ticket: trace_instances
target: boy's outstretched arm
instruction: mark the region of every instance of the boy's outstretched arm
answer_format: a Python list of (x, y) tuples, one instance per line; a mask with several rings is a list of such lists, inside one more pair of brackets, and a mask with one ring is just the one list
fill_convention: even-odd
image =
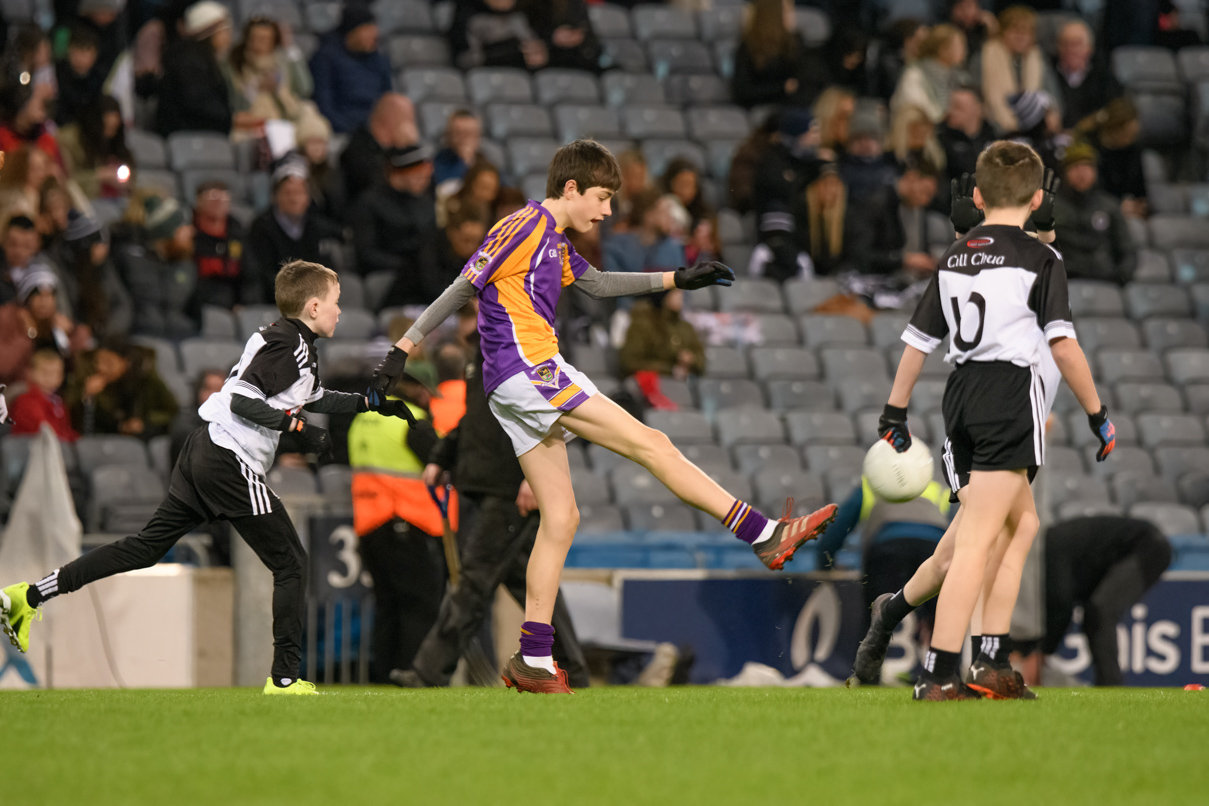
[(403, 374), (408, 355), (423, 338), (472, 299), (476, 293), (475, 286), (460, 274), (439, 297), (430, 304), (401, 339), (391, 348), (386, 357), (374, 371), (367, 396), (371, 405), (375, 404), (375, 396), (383, 398), (396, 379)]
[(1102, 462), (1115, 447), (1115, 429), (1108, 417), (1107, 407), (1103, 405), (1096, 389), (1091, 371), (1083, 351), (1076, 340), (1068, 337), (1060, 337), (1049, 342), (1055, 363), (1080, 404), (1088, 416), (1089, 426), (1102, 444), (1096, 455), (1097, 462)]
[(575, 286), (595, 299), (656, 293), (676, 288), (693, 291), (710, 285), (731, 285), (736, 277), (733, 270), (719, 262), (708, 262), (670, 272), (648, 273), (603, 272), (590, 265), (575, 282)]

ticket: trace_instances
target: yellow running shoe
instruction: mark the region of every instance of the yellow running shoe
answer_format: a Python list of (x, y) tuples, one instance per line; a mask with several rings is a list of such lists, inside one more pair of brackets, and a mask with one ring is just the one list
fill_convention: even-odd
[(18, 648), (21, 653), (27, 652), (29, 645), (30, 622), (43, 619), (41, 609), (30, 607), (27, 601), (27, 592), (30, 584), (22, 582), (7, 587), (0, 591), (0, 625), (12, 644)]
[(275, 686), (271, 678), (267, 678), (263, 693), (267, 695), (317, 695), (318, 693), (314, 684), (308, 681), (298, 679), (286, 687)]

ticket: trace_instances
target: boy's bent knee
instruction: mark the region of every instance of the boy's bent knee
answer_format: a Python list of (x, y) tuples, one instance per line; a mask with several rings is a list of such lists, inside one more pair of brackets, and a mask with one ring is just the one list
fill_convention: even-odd
[(644, 465), (648, 466), (664, 458), (679, 455), (679, 451), (666, 434), (658, 430), (644, 426), (637, 436), (639, 440), (634, 444), (635, 459)]
[(572, 500), (570, 503), (550, 508), (541, 512), (541, 528), (539, 532), (542, 536), (562, 542), (570, 542), (573, 538), (580, 522), (580, 514), (577, 506)]

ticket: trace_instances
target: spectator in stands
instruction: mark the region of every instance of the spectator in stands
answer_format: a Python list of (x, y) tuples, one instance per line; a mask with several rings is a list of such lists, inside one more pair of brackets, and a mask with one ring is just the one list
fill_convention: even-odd
[(482, 244), (488, 229), (487, 221), (482, 212), (473, 208), (469, 208), (450, 215), (446, 222), (443, 238), (438, 247), (438, 263), (441, 276), (447, 278), (447, 284), (455, 278)]
[[(730, 206), (742, 214), (752, 210), (755, 203), (754, 188), (756, 173), (761, 161), (779, 138), (780, 115), (771, 114), (766, 116), (761, 124), (754, 128), (734, 152), (727, 178)], [(623, 194), (625, 183), (624, 165), (623, 170)]]
[(170, 428), (170, 445), (169, 452), (171, 465), (175, 467), (176, 461), (188, 436), (205, 423), (197, 411), (213, 394), (220, 391), (225, 382), (227, 373), (217, 369), (203, 369), (193, 385), (194, 393), (193, 405), (185, 405), (181, 407)]
[(992, 13), (983, 9), (978, 0), (949, 0), (948, 22), (962, 32), (967, 37), (967, 54), (980, 54), (987, 39), (998, 31), (998, 21)]
[(779, 128), (756, 168), (752, 186), (752, 197), (761, 243), (753, 255), (750, 269), (757, 276), (765, 276), (780, 281), (809, 272), (809, 263), (803, 256), (807, 249), (808, 231), (800, 225), (806, 220), (806, 189), (818, 177), (823, 165), (820, 148), (821, 128), (807, 109), (785, 110), (779, 119)]
[(1141, 126), (1136, 108), (1128, 98), (1123, 97), (1112, 100), (1108, 105), (1080, 123), (1076, 131), (1085, 136), (1097, 149), (1100, 155), (1099, 171), (1100, 187), (1120, 200), (1122, 211), (1129, 216), (1143, 217), (1149, 214), (1146, 199), (1146, 182), (1142, 164), (1142, 150), (1138, 142)]
[(9, 56), (6, 66), (9, 73), (14, 76), (24, 73), (29, 74), (29, 83), (35, 94), (47, 105), (57, 96), (57, 86), (56, 73), (51, 43), (49, 37), (37, 24), (30, 23), (20, 25), (14, 34), (11, 45), (6, 51)]
[(7, 217), (21, 215), (37, 221), (42, 213), (41, 195), (43, 187), (54, 171), (54, 165), (50, 157), (43, 151), (35, 147), (25, 145), (8, 154), (3, 171), (0, 175), (0, 215)]
[(900, 81), (890, 101), (890, 106), (892, 113), (905, 106), (913, 106), (923, 111), (932, 123), (940, 123), (945, 116), (952, 91), (969, 80), (963, 68), (967, 55), (965, 37), (960, 30), (950, 25), (940, 24), (931, 29), (920, 46), (918, 60), (908, 65), (904, 70)]
[(330, 125), (320, 114), (301, 120), (296, 128), (296, 144), (307, 173), (307, 187), (312, 211), (330, 228), (337, 227), (345, 214), (345, 183), (341, 167), (330, 159), (330, 145), (332, 134)]
[(64, 383), (65, 366), (63, 356), (55, 350), (43, 349), (33, 352), (26, 375), (29, 385), (29, 390), (16, 398), (9, 406), (9, 414), (13, 422), (10, 434), (38, 434), (42, 423), (48, 423), (60, 441), (75, 442), (79, 436), (72, 427), (66, 406), (59, 392)]
[(43, 237), (43, 247), (48, 250), (57, 245), (68, 224), (68, 217), (72, 207), (71, 193), (57, 177), (52, 176), (43, 182), (39, 195), (40, 214), (37, 220), (38, 228)]
[(1191, 15), (1186, 26), (1182, 20), (1180, 5), (1172, 0), (1159, 0), (1152, 41), (1154, 46), (1176, 51), (1186, 47), (1200, 46), (1203, 42), (1197, 28), (1197, 20), (1203, 13), (1200, 6), (1190, 6)]
[(228, 83), (223, 66), (232, 41), (232, 22), (228, 9), (214, 0), (203, 0), (188, 7), (182, 25), (183, 39), (165, 50), (163, 62), (163, 74), (158, 95), (156, 128), (163, 137), (179, 131), (206, 131), (229, 135), (232, 129), (233, 113)]
[[(75, 12), (78, 16), (68, 23), (73, 26), (91, 28), (96, 35), (98, 43), (98, 52), (96, 68), (101, 76), (108, 76), (119, 56), (130, 44), (128, 34), (128, 12), (126, 0), (80, 0)], [(56, 13), (60, 20), (65, 16), (61, 13)]]
[(691, 217), (691, 227), (695, 228), (700, 221), (708, 219), (714, 215), (714, 210), (704, 201), (700, 169), (690, 160), (679, 157), (671, 160), (668, 164), (661, 181), (663, 192), (673, 194), (688, 212)]
[(813, 106), (813, 118), (818, 120), (819, 130), (818, 148), (825, 158), (833, 158), (843, 153), (849, 139), (851, 122), (856, 110), (856, 95), (850, 90), (833, 86), (822, 93)]
[(408, 98), (396, 93), (386, 93), (377, 101), (369, 118), (353, 131), (340, 157), (340, 163), (345, 185), (345, 204), (352, 208), (363, 193), (383, 182), (386, 169), (386, 155), (388, 150), (410, 146), (418, 143), (418, 132), (416, 128), (414, 106)]
[(111, 95), (100, 95), (86, 105), (76, 121), (62, 128), (58, 135), (66, 170), (89, 199), (124, 199), (129, 193), (136, 164), (132, 153), (125, 142), (125, 132), (119, 104)]
[(944, 151), (936, 135), (935, 127), (925, 111), (917, 107), (906, 105), (897, 108), (892, 115), (888, 146), (900, 169), (922, 161), (943, 168), (945, 157)]
[(97, 34), (92, 28), (79, 25), (72, 27), (67, 47), (67, 56), (56, 63), (57, 97), (55, 120), (61, 127), (76, 120), (83, 110), (95, 100), (102, 90), (102, 85), (106, 77), (100, 70), (97, 62), (99, 45)]
[(718, 261), (722, 258), (722, 246), (719, 234), (718, 219), (716, 213), (693, 224), (690, 229), (686, 230), (685, 245), (686, 266), (690, 266), (705, 262)]
[(228, 309), (237, 307), (259, 297), (257, 291), (248, 287), (251, 281), (241, 270), (241, 260), (244, 248), (243, 226), (231, 215), (231, 196), (227, 185), (220, 181), (205, 181), (197, 187), (194, 207), (193, 230), (193, 255), (197, 268), (197, 279), (194, 307), (199, 312), (202, 305), (213, 305)]
[(1026, 142), (1036, 150), (1046, 168), (1056, 170), (1060, 167), (1058, 155), (1063, 149), (1068, 139), (1061, 131), (1061, 115), (1052, 96), (1043, 91), (1027, 91), (1010, 97), (1009, 101), (1013, 114), (1022, 129), (1008, 135), (1011, 139)]
[(54, 254), (57, 264), (65, 270), (60, 275), (63, 296), (70, 301), (70, 308), (80, 326), (87, 327), (89, 333), (97, 337), (130, 332), (134, 319), (133, 302), (110, 256), (109, 233), (97, 220), (83, 213), (73, 210), (69, 215), (69, 220), (61, 245)]
[(325, 36), (318, 50), (311, 58), (310, 67), (314, 82), (314, 99), (319, 109), (337, 133), (351, 133), (365, 123), (381, 97), (392, 90), (392, 75), (387, 56), (379, 50), (379, 29), (374, 15), (369, 6), (354, 0), (345, 5), (340, 24), (335, 31)]
[(436, 219), (431, 184), (432, 171), (431, 152), (427, 146), (416, 145), (392, 150), (388, 153), (387, 181), (374, 187), (362, 197), (352, 215), (352, 219), (358, 271), (364, 274), (386, 270), (395, 274), (396, 282), (386, 301), (387, 305), (428, 304), (444, 290), (436, 261), (436, 246), (441, 238)]
[[(505, 186), (500, 188), (495, 200), (492, 214), (488, 221), (491, 226), (525, 206), (527, 200), (524, 194), (519, 188)], [(600, 227), (592, 228), (598, 231)]]
[(537, 70), (547, 65), (549, 58), (547, 48), (519, 7), (518, 0), (463, 0), (457, 4), (452, 25), (448, 34), (457, 66), (464, 70), (479, 67), (514, 67), (524, 69)]
[(453, 112), (448, 119), (441, 148), (434, 157), (434, 183), (438, 186), (451, 179), (461, 179), (472, 165), (481, 158), (479, 150), (482, 139), (482, 123), (474, 112), (464, 109), (460, 109)]
[(1131, 280), (1137, 263), (1136, 249), (1117, 200), (1097, 185), (1097, 154), (1092, 146), (1078, 142), (1066, 149), (1062, 160), (1063, 180), (1054, 203), (1054, 216), (1058, 241), (1063, 253), (1068, 277), (1075, 279), (1095, 279), (1125, 284)]
[(42, 348), (64, 356), (69, 355), (74, 326), (70, 319), (58, 311), (56, 299), (58, 280), (51, 268), (34, 262), (22, 275), (17, 285), (17, 298), (0, 310), (0, 383), (11, 383), (22, 380), (32, 355)]
[(804, 190), (797, 194), (789, 205), (790, 215), (773, 215), (762, 221), (765, 228), (761, 233), (761, 242), (752, 254), (749, 270), (752, 275), (782, 281), (794, 277), (827, 276), (841, 273), (847, 266), (844, 234), (847, 193), (835, 162), (828, 162), (807, 170), (802, 178)]
[(837, 19), (838, 26), (824, 46), (823, 51), (826, 68), (831, 84), (858, 94), (865, 94), (869, 83), (868, 68), (866, 60), (869, 42), (868, 36), (860, 28), (850, 24), (843, 24)]
[(17, 300), (17, 287), (41, 248), (41, 239), (34, 220), (27, 216), (18, 214), (10, 217), (4, 226), (4, 237), (3, 244), (5, 264), (3, 274), (0, 278), (0, 303), (8, 303)]
[(548, 56), (547, 66), (554, 68), (564, 68), (600, 72), (601, 45), (591, 26), (585, 0), (549, 0), (545, 2), (530, 2), (524, 7), (531, 26), (544, 43)]
[(826, 86), (827, 71), (821, 53), (807, 47), (797, 32), (794, 5), (790, 0), (755, 0), (752, 5), (735, 58), (732, 93), (736, 102), (747, 107), (769, 104), (806, 106), (812, 103)]
[(272, 173), (272, 206), (253, 221), (244, 245), (242, 260), (242, 273), (246, 279), (244, 294), (260, 303), (270, 303), (275, 297), (275, 277), (281, 265), (293, 259), (322, 263), (324, 258), (320, 248), (320, 239), (340, 237), (340, 230), (316, 214), (311, 204), (308, 182), (308, 168), (303, 158), (285, 158)]
[(32, 86), (32, 80), (28, 73), (0, 77), (3, 83), (0, 87), (0, 150), (11, 155), (23, 145), (28, 145), (45, 153), (57, 167), (62, 164), (58, 143), (51, 130), (46, 124), (48, 117), (46, 101)]
[(929, 30), (916, 18), (903, 18), (892, 23), (886, 31), (872, 77), (872, 94), (888, 102), (899, 84), (906, 66), (916, 61), (919, 57), (919, 50)]
[(438, 223), (443, 224), (452, 215), (464, 213), (485, 218), (490, 216), (501, 187), (501, 179), (499, 169), (485, 159), (479, 158), (464, 175), (457, 190), (439, 202), (440, 212)]
[(937, 138), (943, 148), (945, 157), (946, 180), (942, 184), (942, 192), (947, 200), (948, 181), (965, 173), (973, 175), (978, 155), (995, 138), (990, 126), (985, 119), (981, 95), (977, 89), (972, 87), (961, 87), (952, 91), (945, 120), (937, 132)]
[(178, 411), (178, 404), (155, 370), (154, 353), (148, 349), (134, 346), (121, 337), (109, 337), (95, 350), (81, 354), (76, 371), (69, 381), (65, 397), (71, 414), (73, 427), (81, 434), (123, 434), (147, 439), (167, 432)]
[(269, 120), (285, 120), (300, 126), (305, 118), (321, 116), (311, 98), (314, 87), (309, 69), (299, 48), (292, 42), (292, 30), (267, 17), (253, 16), (246, 22), (242, 40), (230, 51), (229, 66), (232, 84), (233, 109), (237, 114), (243, 112), (244, 131), (252, 135), (259, 135), (258, 122)]
[(135, 194), (127, 211), (127, 217), (134, 228), (139, 242), (128, 245), (119, 252), (117, 259), (135, 304), (135, 332), (169, 338), (179, 338), (195, 334), (197, 323), (185, 313), (197, 267), (192, 261), (195, 232), (185, 211), (174, 198)]
[(1012, 108), (1009, 98), (1023, 92), (1044, 90), (1053, 83), (1044, 57), (1036, 42), (1036, 12), (1024, 6), (1011, 6), (999, 16), (1000, 34), (987, 41), (982, 50), (981, 68), (982, 92), (990, 120), (1000, 134), (1020, 131), (1023, 129)]
[(848, 190), (849, 205), (862, 206), (867, 198), (886, 190), (892, 193), (897, 176), (893, 155), (886, 155), (883, 145), (885, 137), (880, 111), (876, 107), (863, 107), (853, 116), (849, 127), (847, 144), (839, 161), (841, 177)]
[(1063, 113), (1063, 128), (1072, 129), (1082, 120), (1107, 105), (1109, 101), (1121, 95), (1122, 89), (1105, 62), (1094, 58), (1094, 36), (1089, 26), (1082, 19), (1072, 19), (1063, 26), (1058, 35), (1058, 54), (1053, 64), (1055, 80)]
[[(662, 294), (652, 295), (637, 301), (631, 311), (631, 322), (619, 355), (624, 375), (650, 374), (657, 376), (670, 376), (683, 381), (690, 375), (702, 375), (705, 369), (705, 347), (693, 326), (681, 316), (684, 300), (682, 291), (674, 289)], [(652, 378), (638, 379), (645, 392)]]
[(670, 205), (664, 203), (658, 190), (651, 189), (640, 192), (633, 199), (626, 232), (613, 235), (603, 243), (604, 271), (628, 272), (661, 271), (672, 270), (685, 264), (683, 243), (671, 237), (670, 233), (673, 228)]

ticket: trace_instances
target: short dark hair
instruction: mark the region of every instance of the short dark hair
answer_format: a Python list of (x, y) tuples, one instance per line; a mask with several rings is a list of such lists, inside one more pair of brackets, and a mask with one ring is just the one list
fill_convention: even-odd
[(460, 346), (453, 342), (446, 342), (437, 348), (433, 357), (433, 361), (436, 371), (438, 382), (442, 383), (451, 380), (458, 380), (464, 378), (467, 360), (464, 352)]
[(15, 229), (19, 229), (25, 231), (36, 231), (36, 224), (32, 219), (25, 215), (14, 215), (8, 221), (5, 227), (5, 232)]
[(621, 175), (617, 161), (611, 152), (597, 141), (581, 138), (559, 148), (550, 163), (546, 191), (546, 198), (561, 198), (567, 181), (575, 181), (580, 194), (593, 187), (603, 187), (615, 192), (621, 188)]
[(76, 25), (71, 28), (68, 43), (68, 48), (86, 49), (99, 50), (100, 44), (100, 38), (96, 31), (90, 27), (82, 25)]
[(1044, 169), (1041, 159), (1035, 150), (1027, 144), (1010, 141), (996, 141), (983, 150), (977, 160), (975, 176), (976, 185), (983, 199), (985, 208), (1019, 207), (1029, 203), (1036, 191), (1041, 187)]
[(634, 194), (630, 200), (631, 208), (627, 220), (628, 226), (636, 228), (642, 226), (645, 215), (658, 206), (662, 193), (656, 188), (646, 188)]
[(338, 275), (332, 269), (316, 263), (299, 260), (294, 260), (283, 265), (277, 274), (275, 281), (275, 299), (278, 308), (283, 315), (290, 318), (297, 318), (302, 312), (307, 302), (313, 298), (325, 298), (331, 286), (339, 283)]

